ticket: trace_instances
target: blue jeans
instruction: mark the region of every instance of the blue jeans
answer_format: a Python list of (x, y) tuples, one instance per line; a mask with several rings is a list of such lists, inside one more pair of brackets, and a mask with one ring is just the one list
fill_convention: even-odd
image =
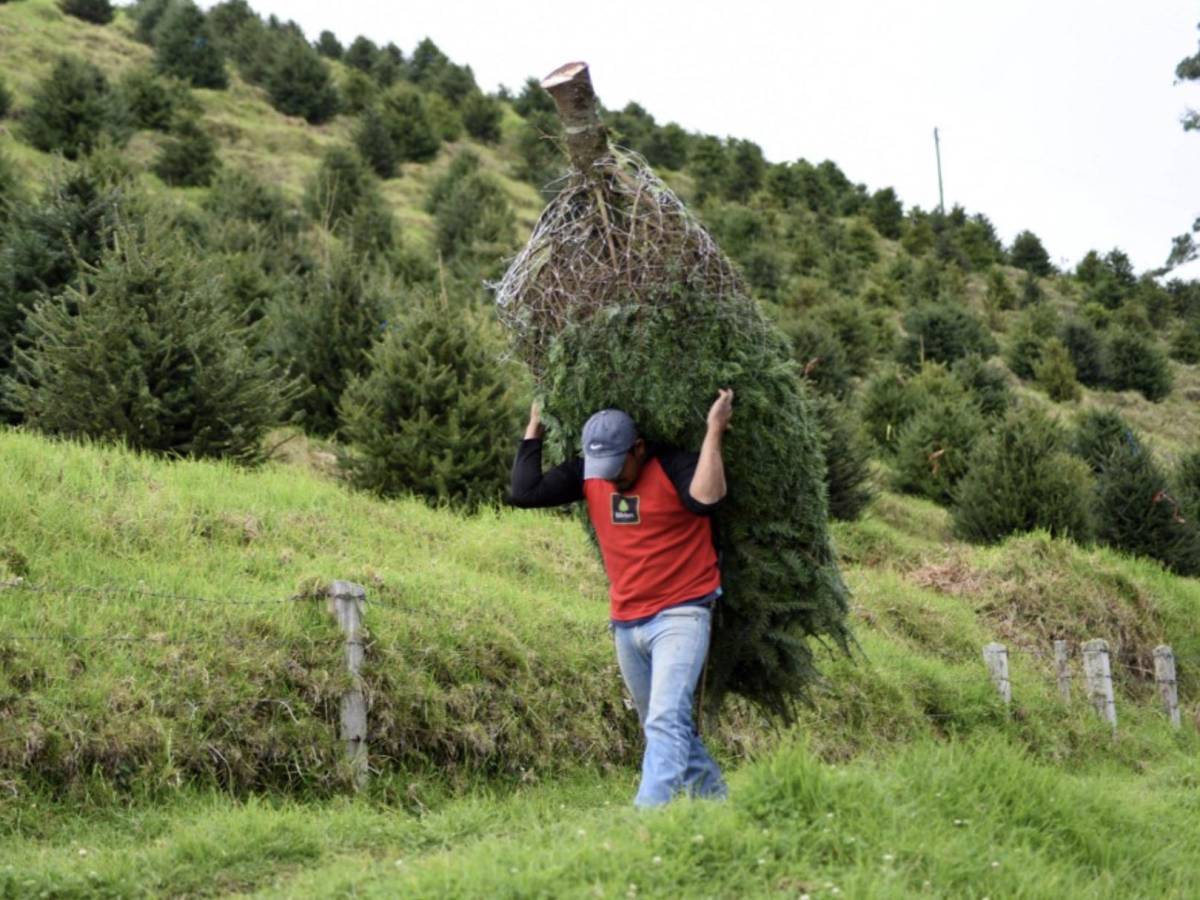
[(685, 793), (694, 797), (725, 798), (727, 791), (719, 769), (700, 741), (693, 723), (692, 708), (694, 693), (708, 650), (712, 613), (709, 607), (690, 605), (668, 608), (641, 625), (613, 628), (618, 662), (625, 683), (634, 701), (646, 740), (640, 786), (634, 802), (638, 807), (657, 806)]

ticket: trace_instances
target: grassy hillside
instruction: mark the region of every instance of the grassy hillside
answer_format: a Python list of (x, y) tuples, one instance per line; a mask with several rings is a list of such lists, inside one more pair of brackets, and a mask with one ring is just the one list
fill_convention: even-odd
[[(46, 889), (60, 896), (154, 894), (404, 892), (416, 895), (623, 895), (633, 883), (649, 895), (801, 893), (887, 896), (925, 889), (936, 895), (1183, 896), (1195, 869), (1200, 833), (1187, 824), (1199, 742), (1191, 721), (1174, 733), (1158, 709), (1145, 666), (1153, 645), (1169, 640), (1181, 658), (1181, 689), (1189, 714), (1198, 692), (1200, 583), (1167, 575), (1157, 566), (1035, 535), (984, 550), (950, 540), (942, 509), (885, 493), (859, 522), (838, 527), (863, 655), (855, 661), (825, 657), (826, 683), (794, 732), (774, 733), (736, 710), (714, 742), (733, 774), (729, 805), (687, 804), (651, 818), (624, 810), (636, 778), (636, 722), (623, 703), (605, 631), (602, 573), (576, 524), (559, 516), (498, 509), (469, 519), (411, 501), (388, 503), (349, 493), (325, 477), (279, 463), (251, 473), (216, 464), (161, 462), (117, 450), (61, 444), (8, 430), (0, 434), (0, 540), (8, 586), (0, 592), (0, 779), (10, 796), (0, 817), (0, 883), (14, 896)], [(357, 800), (319, 799), (344, 785), (335, 735), (341, 676), (340, 638), (317, 593), (333, 577), (366, 585), (373, 787)], [(1103, 636), (1115, 645), (1120, 725), (1116, 741), (1076, 692), (1069, 708), (1057, 701), (1048, 642)], [(993, 638), (1008, 642), (1013, 661), (1014, 708), (1002, 708), (979, 661), (980, 646)]]

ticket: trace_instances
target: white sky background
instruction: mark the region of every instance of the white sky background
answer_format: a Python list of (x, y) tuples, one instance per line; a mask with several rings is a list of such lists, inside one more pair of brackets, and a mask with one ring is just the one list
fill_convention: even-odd
[(347, 45), (360, 33), (381, 45), (392, 40), (407, 54), (426, 35), (456, 62), (470, 64), (481, 87), (519, 89), (527, 76), (543, 76), (565, 61), (588, 61), (598, 96), (611, 109), (636, 99), (661, 123), (674, 120), (689, 130), (750, 139), (761, 145), (769, 161), (833, 159), (854, 182), (894, 187), (906, 205), (933, 209), (938, 199), (932, 129), (940, 128), (946, 203), (988, 215), (1006, 244), (1024, 227), (1037, 232), (1055, 262), (1072, 265), (1089, 249), (1123, 248), (1140, 270), (1163, 264), (1173, 236), (1187, 230), (1200, 211), (1200, 132), (1184, 133), (1178, 121), (1186, 106), (1200, 107), (1200, 83), (1173, 84), (1175, 64), (1198, 49), (1200, 2), (1189, 0), (1023, 0), (984, 4), (973, 0), (822, 0), (707, 2), (703, 0), (606, 0), (601, 4), (467, 2), (463, 0), (411, 0), (393, 5), (362, 0), (249, 0), (257, 12), (296, 20), (313, 40), (329, 28)]

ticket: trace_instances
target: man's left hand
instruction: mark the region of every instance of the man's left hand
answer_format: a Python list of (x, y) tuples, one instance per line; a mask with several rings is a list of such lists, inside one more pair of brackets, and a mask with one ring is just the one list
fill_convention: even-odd
[(710, 431), (722, 432), (727, 429), (732, 416), (732, 405), (734, 393), (732, 389), (718, 389), (718, 397), (712, 405), (707, 416), (707, 424)]

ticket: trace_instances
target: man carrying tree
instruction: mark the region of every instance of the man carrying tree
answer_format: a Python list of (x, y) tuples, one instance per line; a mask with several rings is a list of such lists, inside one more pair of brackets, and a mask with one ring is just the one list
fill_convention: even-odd
[(592, 415), (582, 432), (583, 453), (543, 473), (541, 460), (543, 429), (536, 403), (531, 409), (529, 422), (513, 466), (510, 502), (526, 508), (557, 506), (585, 500), (610, 584), (610, 619), (621, 674), (636, 706), (646, 742), (636, 806), (662, 805), (681, 793), (697, 797), (725, 797), (726, 789), (719, 769), (699, 739), (692, 717), (693, 696), (708, 652), (713, 606), (722, 593), (711, 518), (726, 493), (721, 444), (732, 413), (733, 390), (721, 390), (707, 416), (707, 429), (699, 454), (650, 443), (639, 437), (633, 420), (621, 410), (605, 409)]

